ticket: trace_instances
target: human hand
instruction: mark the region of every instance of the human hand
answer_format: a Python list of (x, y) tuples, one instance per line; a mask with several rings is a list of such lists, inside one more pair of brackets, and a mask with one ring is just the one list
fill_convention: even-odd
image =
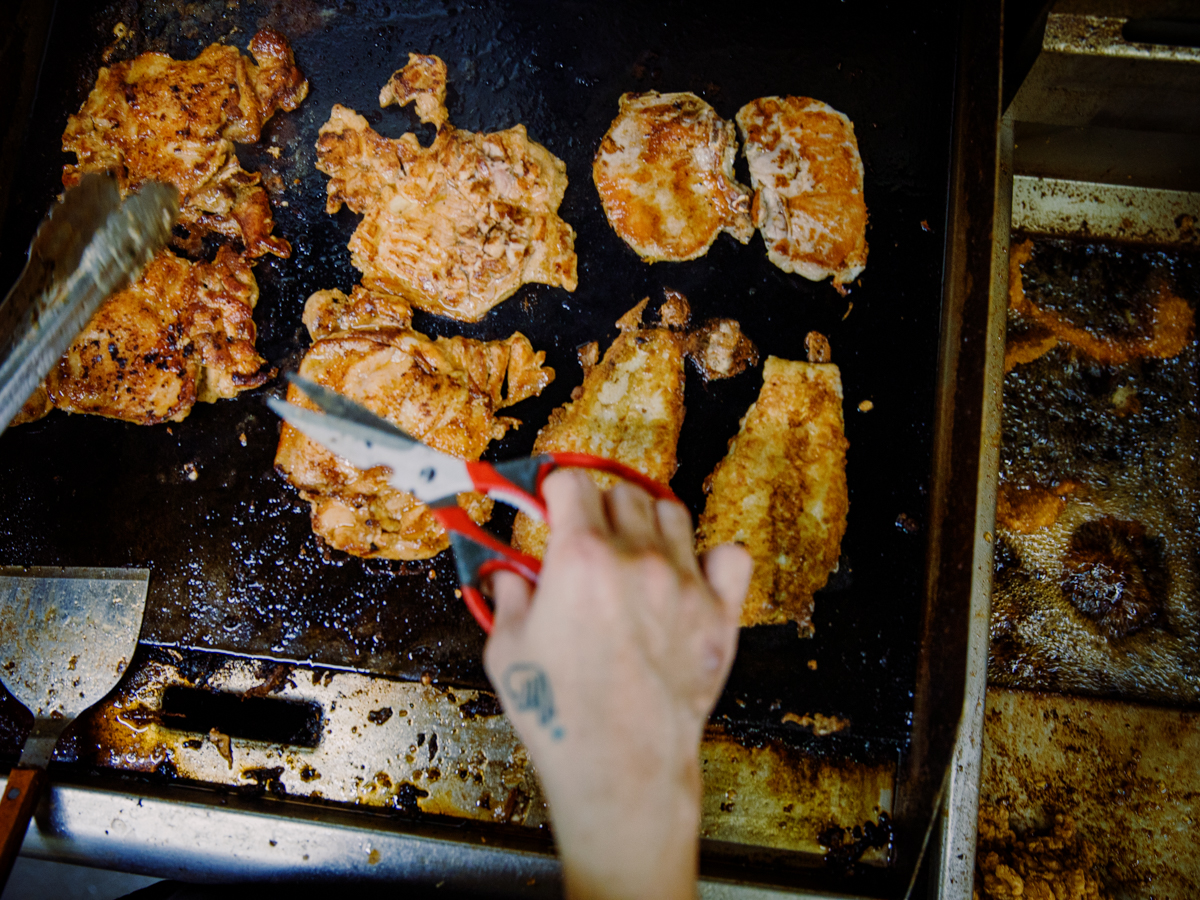
[(694, 897), (700, 813), (699, 745), (704, 725), (726, 679), (736, 648), (739, 612), (749, 582), (751, 562), (743, 548), (726, 544), (706, 554), (702, 569), (694, 554), (691, 516), (679, 502), (654, 500), (638, 487), (623, 482), (603, 495), (585, 473), (560, 469), (543, 484), (551, 529), (537, 591), (517, 576), (501, 571), (494, 577), (495, 625), (485, 650), (484, 664), (504, 707), (535, 763), (549, 804), (569, 897)]

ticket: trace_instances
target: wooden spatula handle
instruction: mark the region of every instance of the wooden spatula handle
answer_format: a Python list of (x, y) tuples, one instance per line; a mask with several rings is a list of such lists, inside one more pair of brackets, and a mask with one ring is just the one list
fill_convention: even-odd
[(39, 798), (45, 773), (41, 767), (16, 767), (11, 770), (0, 801), (0, 892), (7, 882)]

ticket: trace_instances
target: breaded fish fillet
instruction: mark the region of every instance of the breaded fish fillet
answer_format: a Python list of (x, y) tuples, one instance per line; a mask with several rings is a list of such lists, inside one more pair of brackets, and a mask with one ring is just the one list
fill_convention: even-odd
[[(534, 352), (527, 338), (518, 333), (503, 341), (484, 342), (461, 337), (432, 339), (408, 327), (408, 309), (395, 298), (356, 288), (349, 299), (339, 291), (321, 291), (309, 298), (303, 318), (315, 340), (301, 363), (299, 374), (355, 400), (431, 446), (464, 459), (477, 460), (489, 444), (520, 422), (497, 414), (499, 410), (539, 393), (554, 378), (554, 371), (544, 365), (544, 353)], [(276, 467), (311, 504), (313, 528), (331, 547), (359, 556), (412, 560), (430, 558), (449, 546), (448, 536), (423, 503), (387, 483), (384, 469), (359, 470), (290, 426), (284, 424), (275, 460)], [(493, 503), (479, 494), (461, 494), (458, 501), (478, 523), (488, 520)], [(314, 409), (299, 390), (290, 386), (287, 400)]]
[(258, 142), (263, 125), (278, 109), (294, 110), (307, 94), (308, 84), (295, 64), (289, 44), (279, 33), (267, 28), (256, 33), (248, 46), (257, 64), (250, 61), (235, 48), (213, 43), (191, 61), (178, 61), (160, 53), (148, 53), (99, 71), (96, 84), (78, 113), (69, 117), (61, 148), (76, 155), (77, 163), (64, 167), (63, 184), (71, 187), (87, 172), (112, 171), (124, 195), (153, 180), (174, 184), (180, 191), (179, 224), (191, 233), (183, 247), (198, 252), (202, 236), (215, 233), (240, 240), (251, 258), (270, 253), (286, 258), (290, 253), (288, 242), (272, 235), (274, 224), (269, 202), (257, 175), (241, 170), (233, 144)]
[(68, 412), (96, 414), (143, 425), (186, 419), (196, 401), (212, 402), (264, 384), (272, 372), (255, 348), (256, 330), (252, 315), (259, 291), (249, 263), (226, 246), (221, 248), (213, 262), (194, 263), (163, 250), (151, 261), (137, 281), (105, 302), (52, 370), (17, 421), (32, 421), (56, 407)]
[[(573, 390), (571, 401), (554, 411), (534, 442), (534, 452), (584, 452), (623, 462), (662, 484), (668, 484), (677, 469), (676, 449), (685, 411), (683, 399), (685, 381), (684, 360), (689, 357), (695, 360), (706, 380), (734, 376), (757, 361), (757, 351), (734, 320), (712, 320), (693, 332), (687, 329), (691, 309), (683, 295), (667, 289), (658, 327), (643, 325), (642, 316), (649, 299), (645, 299), (618, 320), (619, 334), (598, 363), (598, 344), (590, 343), (579, 350), (584, 372), (583, 384)], [(513, 547), (540, 558), (548, 532), (544, 524), (519, 512), (514, 523)], [(602, 488), (612, 487), (615, 477), (601, 472), (590, 473)]]
[(704, 255), (722, 230), (728, 232), (745, 245), (753, 234), (750, 212), (751, 191), (735, 181), (733, 166), (736, 148), (734, 126), (720, 118), (710, 105), (692, 93), (626, 93), (619, 98), (620, 111), (602, 141), (594, 159), (593, 176), (606, 215), (615, 232), (647, 262), (689, 260)]
[(576, 289), (578, 260), (574, 251), (574, 230), (556, 214), (567, 184), (564, 163), (528, 137), (523, 124), (491, 135), (458, 130), (445, 122), (445, 66), (439, 58), (411, 55), (408, 66), (394, 74), (381, 95), (381, 104), (415, 102), (421, 119), (440, 124), (433, 144), (425, 149), (411, 132), (394, 141), (380, 136), (355, 112), (336, 104), (319, 133), (317, 167), (329, 176), (327, 211), (334, 214), (345, 204), (364, 217), (349, 242), (353, 264), (361, 271), (366, 288), (401, 296), (415, 307), (463, 321), (477, 321), (527, 281)]
[(770, 261), (782, 269), (818, 281), (831, 276), (839, 292), (865, 269), (867, 258), (866, 228), (867, 212), (863, 191), (864, 173), (853, 125), (845, 115), (815, 99), (789, 96), (760, 98), (742, 107), (735, 117), (742, 135), (754, 189), (753, 218), (755, 226), (761, 231)]
[(741, 616), (741, 626), (796, 622), (802, 637), (812, 634), (813, 593), (824, 586), (831, 572), (836, 570), (848, 513), (848, 494), (845, 468), (847, 444), (844, 434), (840, 373), (836, 365), (790, 361), (768, 356), (763, 371), (763, 386), (756, 402), (750, 406), (729, 449), (705, 484), (709, 494), (697, 531), (697, 553), (704, 552), (724, 542), (741, 542), (754, 560), (753, 576)]

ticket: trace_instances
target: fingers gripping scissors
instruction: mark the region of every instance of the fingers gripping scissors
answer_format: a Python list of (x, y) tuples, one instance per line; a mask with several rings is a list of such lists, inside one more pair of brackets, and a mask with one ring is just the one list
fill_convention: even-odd
[(491, 631), (494, 616), (480, 589), (480, 581), (501, 568), (513, 572), (532, 584), (538, 583), (541, 561), (511, 547), (477, 525), (455, 500), (460, 492), (479, 492), (546, 522), (547, 515), (541, 489), (545, 477), (556, 468), (585, 468), (607, 472), (638, 485), (657, 499), (676, 499), (670, 488), (619, 462), (585, 453), (555, 452), (492, 464), (484, 461), (466, 461), (430, 447), (355, 402), (308, 379), (289, 373), (287, 377), (321, 412), (300, 407), (272, 397), (266, 399), (270, 408), (293, 427), (360, 469), (389, 468), (388, 483), (426, 503), (449, 534), (464, 602), (485, 633)]

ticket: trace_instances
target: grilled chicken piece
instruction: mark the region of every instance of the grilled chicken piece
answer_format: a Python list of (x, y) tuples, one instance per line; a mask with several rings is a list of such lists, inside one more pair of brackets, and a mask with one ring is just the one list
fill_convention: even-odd
[(378, 102), (382, 108), (395, 103), (401, 107), (415, 101), (415, 108), (419, 119), (440, 129), (449, 117), (445, 105), (447, 70), (445, 63), (438, 57), (410, 53), (408, 64), (402, 69), (396, 71), (381, 91)]
[[(301, 364), (300, 374), (355, 400), (431, 446), (464, 459), (478, 460), (489, 443), (520, 423), (496, 412), (540, 392), (555, 377), (542, 352), (534, 352), (527, 338), (518, 333), (503, 341), (484, 342), (460, 337), (432, 339), (407, 327), (404, 308), (396, 299), (356, 288), (349, 299), (339, 291), (321, 291), (309, 298), (304, 318), (315, 340)], [(312, 506), (313, 529), (332, 547), (358, 556), (410, 560), (430, 558), (449, 546), (449, 538), (425, 505), (408, 493), (389, 486), (383, 468), (361, 471), (285, 423), (274, 464)], [(492, 502), (480, 494), (460, 494), (459, 502), (477, 523), (490, 518)], [(297, 388), (289, 387), (288, 401), (315, 409)]]
[(235, 48), (213, 43), (192, 61), (178, 61), (160, 53), (148, 53), (99, 71), (96, 84), (78, 113), (69, 118), (61, 149), (76, 154), (77, 162), (64, 168), (63, 185), (72, 186), (87, 172), (110, 171), (116, 174), (123, 196), (151, 179), (175, 184), (181, 195), (179, 223), (190, 233), (183, 248), (198, 252), (202, 237), (212, 232), (241, 241), (250, 257), (271, 253), (284, 258), (290, 254), (289, 243), (272, 235), (274, 223), (267, 195), (259, 183), (259, 176), (242, 170), (232, 144), (259, 141), (263, 124), (278, 110), (294, 110), (307, 94), (308, 85), (295, 65), (289, 43), (269, 27), (254, 35), (249, 48), (257, 64), (251, 62)]
[[(658, 327), (644, 326), (641, 319), (649, 298), (645, 299), (618, 320), (619, 334), (598, 364), (598, 344), (590, 342), (579, 351), (585, 377), (581, 386), (574, 388), (571, 401), (554, 411), (535, 441), (534, 452), (584, 452), (622, 462), (666, 485), (677, 469), (676, 448), (684, 416), (684, 358), (692, 357), (707, 380), (734, 376), (757, 361), (757, 351), (734, 320), (712, 320), (694, 332), (687, 329), (691, 311), (684, 295), (667, 289)], [(519, 513), (513, 527), (513, 547), (540, 558), (548, 532), (543, 523)], [(612, 487), (616, 478), (603, 472), (590, 473), (602, 488)]]
[(721, 231), (727, 231), (745, 245), (753, 234), (750, 212), (751, 191), (734, 180), (735, 135), (733, 125), (721, 119), (708, 104), (692, 93), (625, 93), (620, 99), (620, 110), (601, 143), (593, 163), (593, 178), (611, 227), (647, 262), (691, 260), (705, 254)]
[(149, 263), (139, 281), (107, 300), (70, 347), (14, 422), (31, 421), (57, 407), (68, 412), (96, 414), (139, 424), (152, 424), (185, 419), (197, 401), (212, 402), (264, 384), (273, 373), (255, 348), (256, 329), (251, 315), (259, 292), (248, 261), (224, 246), (212, 263), (193, 263), (163, 250)]
[(697, 553), (704, 552), (724, 542), (739, 542), (747, 548), (754, 561), (753, 575), (741, 616), (741, 626), (796, 622), (802, 637), (812, 635), (813, 596), (836, 570), (848, 512), (848, 494), (845, 470), (847, 443), (844, 434), (840, 372), (835, 364), (789, 361), (769, 356), (763, 370), (764, 383), (756, 402), (750, 406), (727, 453), (705, 483), (709, 495), (697, 531)]
[(832, 275), (834, 287), (840, 292), (865, 269), (867, 258), (866, 228), (867, 210), (863, 193), (863, 168), (852, 123), (845, 115), (819, 101), (806, 97), (762, 97), (742, 107), (735, 117), (743, 138), (754, 190), (753, 219), (766, 244), (769, 260), (781, 269), (818, 282)]
[(564, 163), (528, 137), (523, 124), (491, 135), (458, 130), (445, 122), (444, 95), (445, 67), (438, 58), (413, 56), (407, 67), (395, 73), (381, 95), (382, 104), (415, 102), (423, 120), (441, 123), (433, 144), (425, 149), (411, 132), (394, 141), (380, 136), (355, 112), (336, 104), (317, 141), (318, 168), (329, 176), (327, 212), (336, 213), (343, 203), (364, 216), (349, 243), (353, 263), (362, 273), (366, 288), (399, 296), (418, 308), (464, 321), (476, 321), (528, 281), (576, 289), (577, 259), (573, 246), (575, 231), (556, 214), (567, 184)]

